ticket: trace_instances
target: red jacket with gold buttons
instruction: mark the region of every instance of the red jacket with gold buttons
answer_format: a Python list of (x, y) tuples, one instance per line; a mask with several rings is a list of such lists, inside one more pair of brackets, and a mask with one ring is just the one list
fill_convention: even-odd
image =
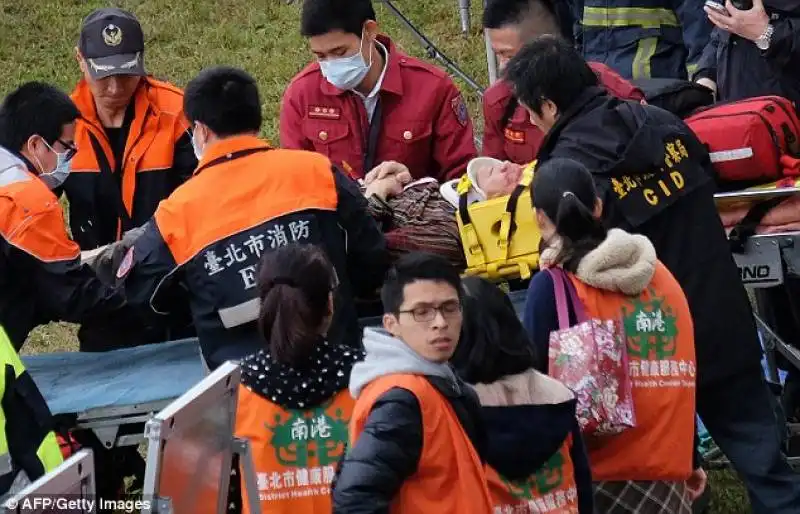
[[(428, 176), (443, 180), (457, 177), (464, 173), (468, 162), (476, 155), (472, 123), (460, 92), (447, 74), (435, 66), (404, 54), (385, 36), (379, 36), (378, 40), (388, 49), (388, 64), (380, 90), (381, 120), (373, 165), (390, 160), (404, 163), (416, 179)], [(280, 116), (280, 143), (283, 148), (310, 150), (324, 154), (336, 165), (342, 167), (356, 179), (370, 170), (363, 170), (369, 131), (369, 122), (363, 100), (353, 92), (341, 90), (330, 84), (322, 75), (318, 63), (314, 61), (294, 78), (283, 95)]]
[[(529, 121), (529, 113), (515, 102), (512, 106), (513, 96), (512, 89), (507, 82), (500, 80), (487, 89), (483, 97), (484, 129), (482, 151), (483, 155), (524, 165), (535, 159), (545, 135)], [(597, 75), (601, 84), (613, 95), (625, 99), (640, 101), (644, 99), (644, 93), (603, 63), (590, 62), (589, 65)]]

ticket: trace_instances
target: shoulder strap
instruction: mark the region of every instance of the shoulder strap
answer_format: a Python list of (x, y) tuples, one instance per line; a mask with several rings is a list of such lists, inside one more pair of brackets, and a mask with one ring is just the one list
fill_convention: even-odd
[(575, 313), (576, 321), (580, 323), (587, 319), (586, 313), (575, 290), (566, 273), (560, 268), (547, 268), (546, 270), (550, 275), (553, 281), (559, 327), (562, 330), (570, 327), (570, 319), (569, 314), (571, 305)]
[(101, 179), (106, 181), (109, 187), (109, 191), (113, 192), (114, 200), (117, 207), (117, 214), (122, 222), (123, 226), (122, 233), (133, 227), (133, 223), (122, 198), (121, 189), (119, 185), (113, 176), (110, 164), (104, 150), (94, 134), (90, 130), (88, 133), (98, 163)]
[(768, 199), (753, 206), (744, 217), (731, 231), (729, 235), (729, 242), (732, 252), (739, 254), (744, 253), (744, 248), (746, 243), (749, 238), (755, 235), (756, 229), (766, 214), (774, 207), (775, 207), (791, 196), (782, 196)]

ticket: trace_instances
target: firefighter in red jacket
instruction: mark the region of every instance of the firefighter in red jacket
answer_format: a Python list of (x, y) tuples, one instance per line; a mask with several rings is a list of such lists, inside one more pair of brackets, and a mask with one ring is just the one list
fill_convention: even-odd
[[(483, 99), (484, 127), (482, 155), (523, 165), (535, 159), (544, 138), (543, 133), (530, 122), (528, 112), (518, 105), (506, 80), (499, 80), (486, 90)], [(562, 34), (557, 15), (552, 9), (552, 3), (545, 0), (488, 0), (484, 11), (483, 24), (502, 68), (526, 42), (542, 34)], [(644, 94), (613, 70), (604, 64), (594, 62), (589, 64), (597, 75), (601, 83), (612, 95), (622, 98), (640, 101), (644, 100)]]
[(293, 79), (283, 96), (280, 117), (280, 141), (282, 147), (316, 151), (329, 157), (334, 164), (342, 167), (354, 178), (361, 178), (378, 166), (401, 170), (406, 167), (414, 178), (432, 177), (442, 181), (462, 175), (468, 162), (476, 155), (472, 123), (462, 96), (448, 75), (442, 70), (400, 52), (390, 39), (378, 33), (375, 13), (370, 0), (308, 0), (303, 4), (301, 30), (317, 60), (309, 65)]
[(335, 293), (336, 310), (328, 337), (332, 343), (361, 341), (353, 296), (371, 294), (379, 287), (389, 263), (384, 237), (366, 210), (366, 201), (355, 183), (330, 165), (328, 158), (313, 152), (272, 148), (257, 137), (262, 125), (260, 97), (254, 79), (241, 70), (223, 67), (205, 70), (187, 85), (185, 100), (186, 115), (193, 125), (193, 145), (200, 162), (192, 178), (161, 203), (132, 248), (116, 267), (116, 279), (123, 280), (130, 304), (150, 306), (158, 312), (167, 312), (175, 306), (163, 297), (175, 285), (187, 291), (200, 346), (208, 366), (213, 369), (229, 359), (237, 360), (255, 352), (264, 345), (256, 323), (259, 311), (258, 290), (256, 286), (257, 267), (263, 254), (290, 244), (314, 244), (324, 249), (341, 279)]

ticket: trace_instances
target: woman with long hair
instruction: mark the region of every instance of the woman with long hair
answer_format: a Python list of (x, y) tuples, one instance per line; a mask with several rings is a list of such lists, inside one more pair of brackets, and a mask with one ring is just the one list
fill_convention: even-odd
[(462, 334), (451, 364), (462, 379), (472, 385), (479, 399), (487, 438), (485, 458), (490, 467), (487, 474), (495, 510), (499, 512), (517, 512), (523, 508), (527, 512), (547, 512), (555, 514), (592, 514), (592, 482), (586, 455), (576, 419), (576, 402), (574, 394), (564, 385), (536, 370), (536, 352), (507, 295), (497, 287), (482, 278), (470, 277), (463, 280), (463, 317)]
[[(333, 297), (338, 281), (335, 271), (323, 251), (312, 245), (293, 244), (279, 248), (264, 255), (260, 265), (258, 284), (260, 295), (259, 327), (266, 347), (242, 361), (242, 383), (240, 388), (236, 424), (236, 436), (249, 439), (256, 469), (261, 509), (263, 514), (326, 513), (331, 512), (330, 489), (339, 459), (345, 450), (348, 426), (354, 403), (347, 388), (352, 365), (363, 358), (363, 353), (348, 346), (331, 344), (325, 339), (333, 314)], [(249, 511), (244, 500), (244, 513)]]
[[(626, 371), (631, 381), (636, 425), (615, 436), (585, 437), (593, 479), (597, 482), (594, 498), (597, 511), (610, 514), (639, 513), (690, 514), (692, 500), (704, 488), (705, 476), (699, 466), (693, 474), (696, 370), (693, 324), (686, 298), (677, 281), (657, 258), (655, 250), (648, 238), (618, 229), (606, 230), (601, 221), (603, 203), (598, 195), (593, 177), (581, 163), (565, 159), (552, 159), (537, 169), (532, 186), (532, 200), (545, 248), (539, 257), (542, 268), (559, 268), (566, 273), (566, 287), (574, 289), (588, 318), (620, 321), (625, 336), (628, 364)], [(535, 275), (529, 287), (524, 315), (524, 323), (542, 355), (548, 355), (550, 333), (559, 329), (553, 275), (544, 271)], [(569, 305), (571, 325), (576, 323), (575, 306)]]

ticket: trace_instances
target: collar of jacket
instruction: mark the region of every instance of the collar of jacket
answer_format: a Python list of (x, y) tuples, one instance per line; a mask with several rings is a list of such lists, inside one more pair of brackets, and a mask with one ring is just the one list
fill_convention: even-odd
[(607, 91), (599, 86), (592, 86), (585, 91), (578, 98), (564, 113), (559, 116), (554, 125), (544, 138), (539, 155), (540, 162), (552, 146), (558, 138), (561, 131), (575, 118), (582, 114), (596, 99), (609, 97)]
[(200, 161), (193, 175), (195, 175), (202, 171), (211, 163), (218, 159), (226, 157), (230, 159), (237, 157), (233, 154), (244, 151), (260, 149), (271, 149), (270, 145), (263, 140), (255, 136), (247, 135), (239, 135), (221, 139), (211, 144), (206, 148)]
[[(90, 88), (86, 80), (81, 78), (71, 96), (81, 113), (81, 119), (99, 130), (101, 134), (106, 133), (98, 117), (96, 105)], [(151, 112), (156, 115), (160, 114), (160, 110), (156, 101), (152, 98), (151, 77), (145, 76), (141, 80), (132, 100), (135, 106), (135, 116), (133, 124), (143, 126), (143, 113)]]
[[(403, 95), (403, 87), (400, 63), (405, 61), (408, 57), (397, 49), (391, 39), (387, 36), (379, 34), (376, 39), (387, 48), (388, 55), (387, 57), (388, 61), (386, 72), (380, 90), (382, 92), (386, 91), (398, 95)], [(340, 89), (332, 85), (323, 77), (320, 83), (320, 88), (323, 94), (331, 96), (339, 96), (348, 93), (349, 91)]]

